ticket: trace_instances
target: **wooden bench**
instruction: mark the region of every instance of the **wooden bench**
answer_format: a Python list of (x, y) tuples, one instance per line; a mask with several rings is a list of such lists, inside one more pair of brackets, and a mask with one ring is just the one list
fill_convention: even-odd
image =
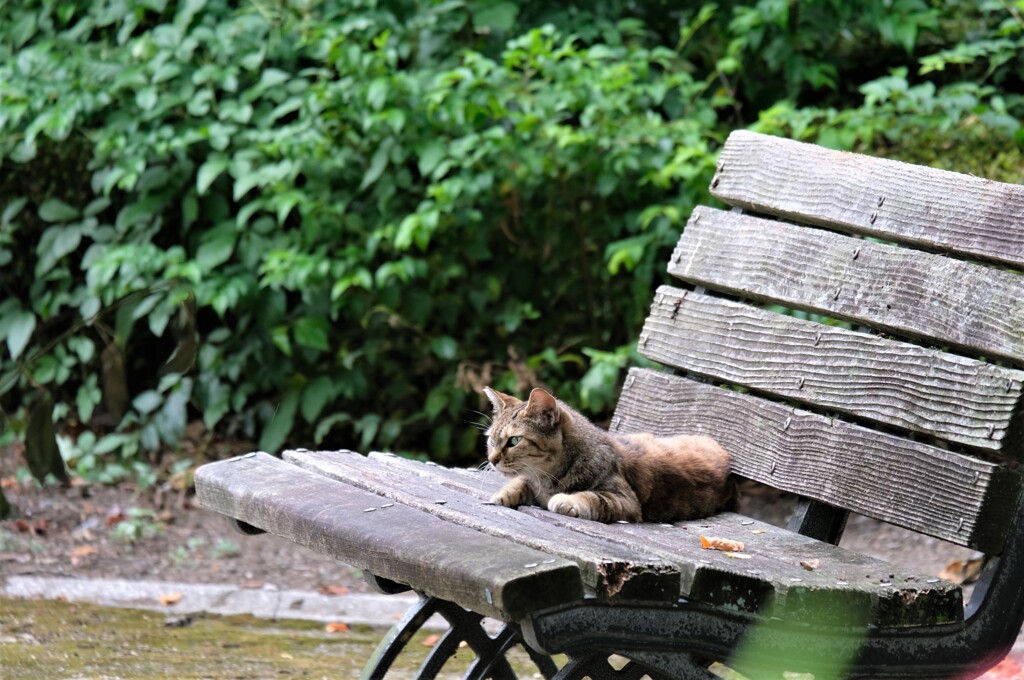
[[(971, 678), (1004, 657), (1024, 622), (1024, 509), (1019, 501), (1024, 343), (1024, 254), (1024, 187), (736, 131), (721, 153), (711, 192), (734, 209), (695, 209), (667, 267), (682, 283), (658, 288), (639, 342), (641, 353), (673, 370), (630, 370), (610, 430), (711, 434), (732, 453), (735, 474), (800, 496), (787, 530), (731, 513), (677, 524), (597, 524), (533, 508), (507, 509), (486, 502), (504, 480), (494, 472), (452, 469), (378, 453), (289, 451), (282, 460), (259, 452), (200, 467), (195, 479), (198, 501), (251, 529), (272, 532), (366, 570), (385, 593), (414, 588), (424, 598), (380, 645), (363, 677), (383, 677), (403, 645), (430, 614), (440, 612), (453, 626), (424, 661), (420, 677), (432, 677), (464, 639), (479, 657), (466, 677), (516, 678), (503, 654), (522, 642), (545, 678), (711, 678), (708, 666), (717, 660), (751, 677), (779, 677), (783, 669), (824, 678)], [(966, 607), (958, 585), (837, 547), (850, 511), (983, 552), (986, 565)], [(700, 535), (740, 539), (747, 547), (733, 554), (701, 548)], [(493, 637), (479, 627), (484, 615), (506, 623)], [(548, 656), (556, 652), (571, 659), (559, 670)], [(613, 652), (630, 659), (621, 669), (607, 660)]]

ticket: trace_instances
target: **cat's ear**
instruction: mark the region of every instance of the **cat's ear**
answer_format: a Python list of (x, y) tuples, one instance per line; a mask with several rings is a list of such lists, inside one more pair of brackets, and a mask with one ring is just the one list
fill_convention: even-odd
[(536, 388), (531, 391), (525, 413), (538, 421), (545, 427), (549, 429), (553, 428), (560, 422), (561, 412), (554, 396), (541, 388)]
[(512, 396), (498, 392), (489, 387), (484, 387), (483, 391), (491, 403), (495, 415), (500, 414), (505, 408), (516, 404), (519, 400)]

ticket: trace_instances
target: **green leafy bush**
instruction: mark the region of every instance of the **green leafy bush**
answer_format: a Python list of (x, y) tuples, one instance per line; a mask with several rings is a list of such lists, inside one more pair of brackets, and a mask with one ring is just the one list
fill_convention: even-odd
[(576, 5), (495, 0), (433, 2), (157, 0), (51, 2), (0, 3), (0, 259), (6, 296), (0, 307), (0, 392), (6, 440), (35, 435), (46, 413), (59, 420), (58, 446), (29, 445), (28, 457), (48, 457), (41, 470), (63, 471), (62, 456), (77, 473), (109, 481), (129, 474), (151, 480), (152, 452), (176, 447), (191, 420), (272, 451), (285, 445), (385, 447), (460, 461), (477, 454), (476, 391), (486, 383), (514, 392), (541, 381), (595, 417), (608, 414), (623, 367), (639, 359), (630, 349), (671, 246), (694, 204), (704, 201), (718, 146), (732, 128), (745, 125), (836, 146), (906, 157), (922, 150), (1002, 145), (1004, 167), (1019, 157), (1021, 5), (910, 0), (720, 2), (696, 8), (657, 0)]
[[(97, 455), (134, 452), (176, 443), (193, 413), (276, 451), (285, 441), (425, 450), (443, 459), (475, 449), (466, 411), (480, 404), (474, 390), (488, 381), (512, 390), (543, 379), (574, 401), (588, 363), (584, 348), (623, 346), (643, 315), (655, 267), (711, 174), (716, 113), (678, 51), (642, 45), (637, 29), (624, 22), (613, 42), (587, 45), (549, 26), (528, 31), (492, 56), (458, 45), (473, 16), (458, 4), (432, 5), (404, 15), (369, 4), (323, 3), (312, 8), (208, 2), (170, 7), (158, 2), (120, 2), (122, 12), (97, 4), (83, 14), (68, 5), (8, 9), (15, 27), (3, 45), (4, 186), (15, 197), (4, 212), (4, 253), (14, 293), (0, 316), (9, 326), (5, 390), (8, 401), (30, 401), (41, 387), (57, 395), (59, 418), (85, 424), (107, 416), (118, 431), (65, 448), (66, 456), (85, 473)], [(173, 352), (197, 357), (196, 371), (187, 374), (165, 363)], [(75, 170), (57, 184), (44, 173), (70, 163)], [(22, 174), (44, 172), (41, 183)]]

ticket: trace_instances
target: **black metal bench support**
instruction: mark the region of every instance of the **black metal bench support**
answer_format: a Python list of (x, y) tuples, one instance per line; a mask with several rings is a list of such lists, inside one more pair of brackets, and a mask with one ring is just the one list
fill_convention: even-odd
[[(509, 649), (523, 641), (518, 627), (506, 623), (492, 638), (482, 627), (483, 616), (443, 600), (422, 596), (419, 602), (410, 609), (379, 644), (362, 673), (361, 680), (379, 680), (387, 677), (391, 668), (408, 643), (423, 627), (434, 614), (440, 614), (448, 623), (450, 627), (435, 644), (420, 667), (416, 677), (424, 680), (435, 678), (445, 665), (459, 650), (464, 641), (477, 656), (464, 676), (465, 680), (482, 680), (487, 677), (496, 680), (516, 680), (517, 676), (505, 656)], [(556, 677), (558, 669), (551, 658), (524, 645), (532, 661), (546, 680)]]

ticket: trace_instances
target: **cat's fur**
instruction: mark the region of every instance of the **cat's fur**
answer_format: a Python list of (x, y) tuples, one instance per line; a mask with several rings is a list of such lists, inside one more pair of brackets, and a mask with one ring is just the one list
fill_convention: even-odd
[(674, 521), (708, 516), (723, 510), (734, 510), (738, 499), (727, 452), (711, 438), (700, 436), (679, 436), (659, 438), (649, 434), (610, 435), (541, 388), (534, 389), (526, 402), (484, 387), (494, 409), (494, 419), (487, 430), (488, 462), (511, 480), (493, 496), (492, 503), (504, 506), (537, 505), (557, 513), (605, 522)]

